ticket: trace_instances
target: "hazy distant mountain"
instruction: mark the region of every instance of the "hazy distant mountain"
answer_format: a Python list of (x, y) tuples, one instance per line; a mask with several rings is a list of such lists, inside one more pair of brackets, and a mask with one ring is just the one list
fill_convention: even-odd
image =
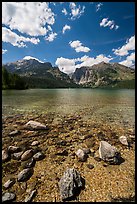
[(92, 66), (86, 67), (77, 68), (71, 77), (75, 83), (76, 83), (83, 86), (84, 87), (94, 87), (92, 88), (99, 87), (124, 87), (122, 88), (131, 87), (131, 89), (134, 85), (135, 81), (135, 70), (133, 69), (117, 63), (108, 63), (102, 62), (98, 64)]
[(47, 62), (43, 63), (38, 61), (35, 59), (23, 59), (12, 63), (8, 63), (3, 66), (9, 71), (9, 72), (18, 74), (19, 75), (25, 79), (25, 80), (28, 84), (30, 88), (46, 88), (71, 87), (76, 87), (79, 86), (74, 83), (73, 82), (68, 75), (60, 71), (58, 67), (52, 67), (51, 63)]

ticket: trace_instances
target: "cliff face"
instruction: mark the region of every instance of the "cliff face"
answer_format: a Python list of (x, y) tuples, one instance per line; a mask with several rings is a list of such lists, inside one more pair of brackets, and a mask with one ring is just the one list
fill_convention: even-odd
[(101, 63), (94, 65), (90, 67), (85, 67), (77, 68), (74, 73), (73, 72), (72, 78), (75, 83), (83, 85), (85, 87), (93, 87), (110, 86), (116, 86), (119, 82), (123, 81), (127, 81), (134, 80), (135, 78), (135, 70), (125, 66), (117, 63), (113, 63), (113, 64), (101, 62)]

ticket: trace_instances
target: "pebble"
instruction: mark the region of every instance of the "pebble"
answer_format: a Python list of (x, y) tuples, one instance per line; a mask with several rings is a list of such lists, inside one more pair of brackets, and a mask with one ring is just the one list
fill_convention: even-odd
[(21, 133), (19, 130), (16, 130), (11, 132), (10, 131), (9, 136), (14, 136)]
[(15, 146), (10, 146), (9, 145), (8, 150), (10, 153), (15, 153), (20, 151), (20, 148)]
[(97, 157), (94, 157), (95, 160), (99, 162), (101, 161), (101, 158)]
[(33, 168), (28, 168), (24, 169), (18, 174), (17, 179), (19, 182), (22, 182), (27, 180), (32, 176), (33, 172)]
[(2, 195), (2, 202), (13, 201), (16, 197), (17, 196), (13, 193), (5, 192), (7, 193), (4, 193), (3, 197)]
[(10, 179), (6, 182), (5, 183), (3, 186), (6, 190), (7, 189), (11, 187), (15, 182), (15, 179)]
[(23, 168), (30, 168), (35, 166), (35, 162), (36, 162), (33, 157), (29, 159), (28, 160), (23, 162)]
[(86, 161), (87, 159), (87, 154), (85, 154), (85, 153), (82, 149), (78, 149), (75, 153), (78, 158), (79, 161)]
[(127, 140), (126, 136), (120, 136), (119, 139), (120, 142), (124, 145), (128, 146), (129, 145)]
[(37, 152), (37, 153), (33, 155), (33, 157), (36, 161), (40, 160), (44, 158), (44, 154), (41, 152)]
[(39, 122), (30, 120), (29, 122), (25, 124), (25, 127), (30, 130), (48, 130), (49, 128), (49, 127), (40, 123)]
[(83, 186), (82, 179), (78, 171), (77, 171), (73, 168), (68, 168), (64, 173), (59, 182), (59, 185), (60, 193), (62, 200), (65, 200), (72, 197), (72, 196), (76, 196), (76, 191), (81, 190), (79, 189)]
[(9, 154), (7, 150), (2, 150), (2, 162), (5, 162), (9, 160)]
[(33, 190), (30, 194), (30, 195), (25, 198), (24, 202), (31, 202), (36, 193), (36, 190)]
[(33, 156), (33, 150), (31, 149), (26, 151), (22, 154), (21, 159), (22, 161), (27, 160)]
[(14, 153), (12, 154), (12, 158), (16, 160), (19, 160), (20, 159), (22, 154), (23, 154), (23, 151), (20, 151), (22, 152)]
[(39, 141), (33, 141), (31, 145), (32, 146), (36, 146), (40, 144)]
[(54, 155), (64, 156), (68, 156), (68, 151), (66, 150), (62, 150), (58, 152)]
[(89, 169), (93, 169), (94, 167), (95, 166), (91, 164), (87, 164), (87, 166)]

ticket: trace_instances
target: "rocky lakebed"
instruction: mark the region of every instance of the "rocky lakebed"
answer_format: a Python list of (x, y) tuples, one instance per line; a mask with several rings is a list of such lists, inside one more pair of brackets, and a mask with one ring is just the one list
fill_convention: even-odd
[(130, 202), (135, 201), (135, 132), (134, 128), (124, 127), (111, 123), (99, 122), (92, 120), (84, 120), (81, 114), (70, 114), (66, 115), (54, 114), (33, 114), (17, 114), (5, 117), (2, 118), (2, 202), (10, 201), (17, 202), (97, 202)]

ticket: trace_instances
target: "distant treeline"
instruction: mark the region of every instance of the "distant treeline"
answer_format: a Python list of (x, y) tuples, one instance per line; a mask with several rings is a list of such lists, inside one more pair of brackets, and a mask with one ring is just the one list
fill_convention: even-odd
[(26, 89), (29, 87), (25, 84), (27, 83), (18, 75), (14, 73), (13, 74), (8, 72), (4, 66), (2, 68), (2, 89)]

